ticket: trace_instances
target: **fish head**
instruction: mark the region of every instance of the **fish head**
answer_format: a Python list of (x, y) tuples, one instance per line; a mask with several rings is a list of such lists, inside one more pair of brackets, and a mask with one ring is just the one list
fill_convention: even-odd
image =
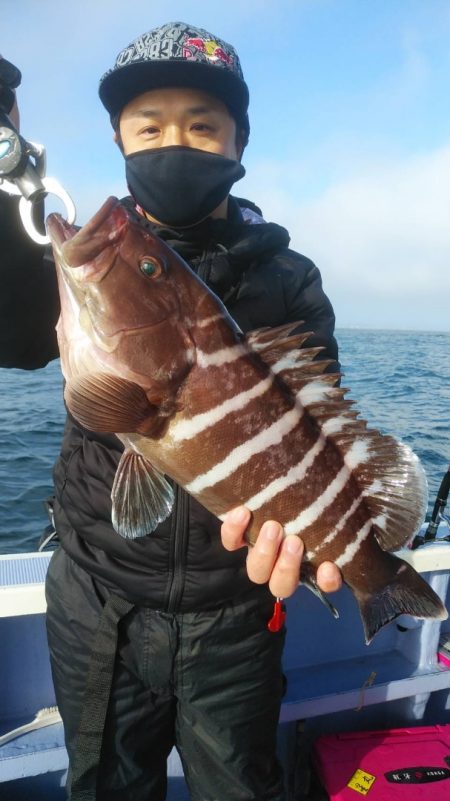
[(195, 347), (190, 333), (202, 296), (209, 291), (188, 266), (171, 248), (131, 215), (116, 198), (109, 198), (92, 220), (79, 230), (55, 214), (48, 216), (47, 224), (54, 251), (61, 299), (61, 317), (58, 327), (62, 363), (68, 373), (79, 372), (85, 371), (90, 357), (98, 364), (148, 388), (157, 386), (162, 389), (178, 385), (195, 361)]

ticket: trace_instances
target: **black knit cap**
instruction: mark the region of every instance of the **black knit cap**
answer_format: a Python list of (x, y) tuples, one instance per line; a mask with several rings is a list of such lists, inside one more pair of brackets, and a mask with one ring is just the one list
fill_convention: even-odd
[(181, 22), (173, 22), (154, 29), (141, 35), (120, 52), (113, 67), (100, 80), (99, 93), (101, 101), (109, 113), (113, 127), (117, 129), (120, 113), (125, 105), (135, 97), (149, 90), (173, 86), (179, 86), (203, 90), (222, 100), (236, 121), (238, 127), (245, 132), (245, 145), (248, 141), (249, 131), (248, 109), (249, 97), (248, 88), (244, 80), (238, 55), (232, 46), (209, 32)]

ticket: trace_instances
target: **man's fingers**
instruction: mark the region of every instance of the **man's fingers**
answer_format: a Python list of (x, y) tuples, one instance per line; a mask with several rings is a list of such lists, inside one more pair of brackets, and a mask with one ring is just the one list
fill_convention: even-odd
[(237, 507), (226, 514), (221, 529), (222, 545), (228, 550), (232, 551), (240, 548), (248, 544), (244, 538), (245, 531), (250, 521), (250, 511), (244, 507)]
[(268, 582), (273, 571), (277, 558), (283, 535), (283, 531), (281, 525), (273, 521), (268, 521), (263, 524), (255, 544), (249, 551), (247, 558), (247, 570), (250, 580), (258, 584), (262, 584)]
[[(298, 587), (301, 563), (304, 551), (303, 541), (298, 537), (293, 535), (284, 537), (281, 525), (274, 521), (267, 521), (262, 527), (254, 546), (249, 548), (247, 559), (247, 570), (250, 580), (258, 584), (268, 583), (270, 590), (274, 596), (286, 598), (293, 594)], [(248, 545), (245, 539), (245, 532), (251, 520), (251, 513), (247, 508), (240, 506), (226, 514), (221, 529), (222, 543), (227, 550), (232, 551)], [(323, 562), (317, 569), (317, 584), (324, 593), (335, 592), (342, 587), (342, 577), (338, 568), (331, 562)]]
[(328, 593), (338, 591), (342, 586), (342, 576), (338, 567), (332, 562), (327, 561), (320, 564), (317, 571), (317, 583), (322, 592)]
[(255, 545), (249, 552), (247, 559), (247, 570), (250, 579), (256, 583), (261, 584), (268, 582), (270, 590), (275, 597), (288, 597), (294, 593), (298, 586), (301, 562), (304, 550), (303, 542), (297, 536), (290, 536), (283, 538), (283, 530), (280, 524), (273, 521), (268, 521), (263, 525)]
[(297, 589), (299, 582), (301, 563), (304, 551), (304, 545), (301, 539), (295, 535), (285, 536), (276, 562), (272, 571), (269, 583), (269, 588), (273, 595), (277, 597), (286, 598), (293, 594)]

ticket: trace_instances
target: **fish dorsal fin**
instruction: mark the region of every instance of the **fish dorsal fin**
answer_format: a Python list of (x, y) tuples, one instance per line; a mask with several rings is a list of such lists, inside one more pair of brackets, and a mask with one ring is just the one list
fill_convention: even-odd
[(329, 365), (335, 363), (330, 359), (316, 360), (316, 356), (323, 352), (324, 347), (301, 347), (312, 336), (312, 332), (305, 332), (295, 333), (300, 323), (292, 323), (271, 329), (263, 328), (250, 332), (246, 337), (247, 343), (270, 368), (275, 373), (288, 385), (289, 389), (296, 394), (314, 378), (320, 375), (320, 381), (329, 386), (330, 390), (339, 382), (340, 373), (325, 374), (325, 370)]
[(93, 431), (117, 433), (136, 432), (149, 434), (155, 422), (157, 414), (157, 408), (150, 403), (143, 388), (137, 384), (112, 374), (103, 373), (81, 375), (67, 382), (64, 394), (68, 409), (78, 422), (85, 427)]
[(292, 347), (294, 347), (294, 336), (297, 342), (296, 347), (301, 347), (301, 344), (307, 340), (311, 336), (311, 332), (301, 332), (296, 334), (295, 331), (302, 325), (302, 321), (298, 322), (285, 324), (274, 328), (266, 327), (253, 330), (246, 335), (246, 339), (251, 348), (256, 351), (263, 351), (271, 347), (277, 343), (290, 342)]
[(173, 488), (166, 479), (150, 462), (137, 452), (126, 450), (122, 455), (116, 473), (111, 493), (112, 505), (112, 522), (115, 529), (121, 536), (127, 539), (135, 539), (150, 534), (171, 512), (174, 500)]
[(395, 550), (406, 544), (415, 534), (424, 520), (427, 504), (427, 487), (425, 474), (417, 457), (408, 446), (394, 438), (368, 428), (366, 421), (360, 418), (352, 400), (345, 397), (348, 390), (337, 385), (342, 374), (324, 372), (331, 361), (317, 359), (320, 348), (300, 347), (311, 334), (296, 334), (293, 324), (273, 329), (262, 329), (247, 335), (247, 343), (292, 392), (316, 422), (322, 432), (339, 450), (357, 482), (373, 521), (373, 530), (381, 547), (385, 550)]
[(405, 546), (417, 532), (424, 521), (427, 508), (428, 492), (426, 475), (418, 458), (408, 445), (392, 436), (382, 435), (376, 431), (367, 429), (366, 436), (368, 447), (369, 459), (355, 468), (354, 473), (359, 486), (363, 488), (374, 525), (374, 533), (381, 547), (385, 550), (392, 551)]

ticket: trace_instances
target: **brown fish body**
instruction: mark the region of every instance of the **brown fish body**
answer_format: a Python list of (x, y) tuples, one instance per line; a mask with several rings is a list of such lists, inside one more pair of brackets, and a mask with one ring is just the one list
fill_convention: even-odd
[(439, 598), (412, 568), (388, 552), (406, 543), (419, 528), (426, 510), (426, 480), (416, 456), (402, 443), (371, 430), (360, 420), (332, 375), (322, 373), (327, 363), (315, 360), (318, 351), (302, 347), (309, 334), (295, 334), (296, 325), (257, 331), (244, 337), (219, 301), (173, 251), (111, 199), (88, 225), (78, 232), (53, 215), (48, 219), (59, 273), (62, 313), (58, 330), (68, 409), (88, 429), (116, 432), (126, 446), (112, 491), (114, 526), (124, 536), (144, 536), (170, 513), (172, 497), (164, 475), (170, 476), (218, 517), (242, 502), (253, 512), (248, 539), (253, 543), (264, 520), (277, 519), (289, 534), (301, 535), (306, 547), (306, 575), (312, 579), (316, 566), (326, 559), (335, 561), (358, 600), (368, 642), (380, 627), (403, 612), (423, 617), (446, 617), (446, 612)]

